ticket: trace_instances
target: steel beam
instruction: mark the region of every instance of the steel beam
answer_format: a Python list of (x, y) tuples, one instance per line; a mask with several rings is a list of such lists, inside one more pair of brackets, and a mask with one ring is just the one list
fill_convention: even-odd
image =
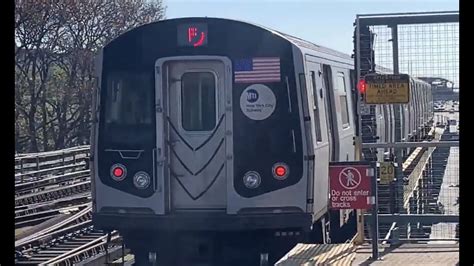
[[(396, 222), (397, 224), (402, 223), (402, 224), (411, 223), (424, 223), (429, 224), (445, 222), (446, 223), (459, 223), (459, 215), (453, 215), (431, 214), (378, 214), (378, 219), (379, 223), (391, 223)], [(370, 214), (365, 214), (369, 222), (371, 221)]]
[(362, 147), (365, 148), (403, 148), (424, 147), (435, 147), (439, 148), (444, 147), (458, 147), (459, 145), (459, 141), (440, 141), (436, 142), (405, 142), (383, 143), (362, 143)]
[(406, 16), (402, 16), (370, 17), (359, 17), (359, 25), (364, 26), (371, 25), (369, 26), (378, 25), (390, 25), (413, 24), (418, 24), (441, 23), (459, 23), (459, 14), (434, 14), (432, 15)]

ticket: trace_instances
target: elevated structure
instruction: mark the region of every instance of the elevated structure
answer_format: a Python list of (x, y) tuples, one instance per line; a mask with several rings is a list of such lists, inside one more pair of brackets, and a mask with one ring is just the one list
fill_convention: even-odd
[(450, 100), (455, 101), (459, 101), (459, 88), (455, 88), (454, 86), (454, 82), (451, 81), (443, 78), (437, 77), (419, 77), (419, 79), (423, 80), (428, 83), (432, 86), (433, 94), (433, 99), (436, 101), (448, 101)]

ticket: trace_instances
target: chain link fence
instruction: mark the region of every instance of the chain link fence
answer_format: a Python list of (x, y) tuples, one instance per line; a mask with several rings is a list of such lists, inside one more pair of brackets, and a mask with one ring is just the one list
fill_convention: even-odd
[[(359, 114), (359, 133), (362, 138), (363, 156), (365, 160), (376, 160), (380, 162), (387, 162), (386, 158), (374, 155), (383, 153), (391, 149), (397, 158), (404, 158), (390, 161), (395, 167), (395, 178), (389, 182), (378, 182), (378, 205), (379, 223), (378, 230), (381, 241), (397, 241), (401, 240), (426, 241), (457, 240), (459, 236), (458, 226), (459, 212), (459, 154), (458, 141), (459, 125), (456, 101), (458, 101), (459, 81), (459, 12), (431, 12), (425, 13), (359, 15), (356, 20), (355, 47), (357, 78), (359, 80), (369, 73), (403, 73), (422, 80), (431, 85), (434, 102), (433, 126), (429, 134), (423, 138), (417, 138), (403, 146), (391, 145), (390, 141), (405, 142), (401, 140), (382, 140), (378, 137), (378, 128), (385, 128), (391, 122), (387, 120), (379, 121), (376, 105), (365, 105), (360, 97)], [(371, 219), (366, 219), (365, 236), (371, 239), (370, 224)], [(395, 113), (395, 119), (400, 106), (387, 104), (384, 108), (391, 110)], [(401, 126), (392, 125), (392, 130), (399, 131)]]
[[(399, 72), (408, 74), (411, 76), (421, 78), (441, 78), (451, 81), (451, 85), (456, 91), (459, 87), (459, 23), (433, 23), (431, 24), (422, 24), (398, 25), (397, 29), (398, 33), (398, 58)], [(373, 46), (375, 53), (375, 65), (389, 69), (393, 69), (393, 51), (392, 28), (385, 25), (369, 26), (369, 28), (375, 35)]]

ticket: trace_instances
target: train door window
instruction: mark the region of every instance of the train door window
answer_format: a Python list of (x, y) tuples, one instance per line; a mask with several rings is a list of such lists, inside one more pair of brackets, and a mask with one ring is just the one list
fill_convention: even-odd
[(341, 113), (343, 128), (345, 128), (349, 127), (349, 114), (347, 98), (347, 89), (345, 83), (344, 73), (340, 72), (338, 72), (337, 77), (337, 90), (339, 90), (339, 97), (341, 109)]
[(181, 104), (182, 126), (184, 130), (191, 131), (210, 131), (216, 126), (216, 82), (215, 75), (210, 72), (189, 72), (182, 75), (181, 80)]
[(315, 73), (314, 71), (310, 71), (313, 94), (314, 105), (313, 107), (315, 120), (316, 140), (319, 142), (323, 141), (322, 140), (321, 127), (320, 120), (320, 116), (318, 104), (318, 95), (317, 90)]
[(351, 90), (350, 90), (352, 98), (353, 113), (357, 118), (357, 102), (358, 102), (356, 90), (356, 79), (355, 72), (354, 70), (350, 70), (350, 82)]
[(414, 94), (413, 92), (414, 98), (413, 96), (414, 102), (414, 122), (415, 120), (414, 130), (417, 130), (418, 124), (418, 120), (419, 116), (418, 111), (419, 111), (418, 104), (418, 87), (416, 83), (415, 82), (414, 90)]

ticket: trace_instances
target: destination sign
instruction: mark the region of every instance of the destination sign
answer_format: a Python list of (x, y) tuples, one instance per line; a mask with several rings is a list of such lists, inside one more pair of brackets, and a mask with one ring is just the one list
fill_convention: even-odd
[(396, 75), (392, 74), (388, 75), (374, 74), (369, 75), (365, 76), (366, 87), (365, 94), (365, 104), (405, 104), (409, 102), (409, 90), (410, 80), (409, 75), (405, 74), (398, 74)]

